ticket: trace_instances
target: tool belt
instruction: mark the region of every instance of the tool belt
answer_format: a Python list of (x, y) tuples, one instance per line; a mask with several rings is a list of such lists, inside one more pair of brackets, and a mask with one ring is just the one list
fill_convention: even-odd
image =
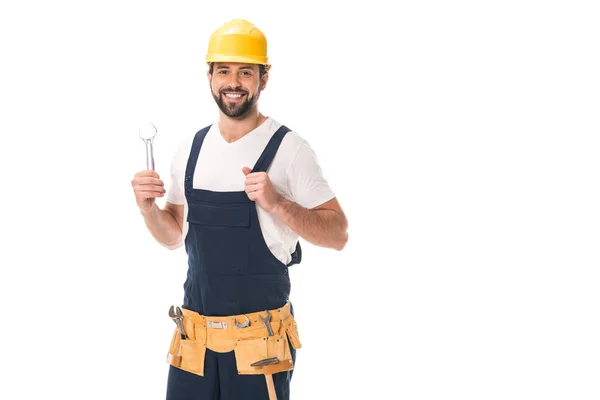
[[(206, 316), (184, 308), (181, 310), (183, 314), (182, 325), (186, 338), (182, 338), (179, 328), (175, 328), (167, 356), (167, 362), (176, 367), (200, 376), (204, 376), (204, 365), (206, 349), (221, 353), (234, 351), (239, 375), (248, 375), (279, 372), (293, 369), (293, 363), (290, 351), (290, 345), (295, 349), (301, 348), (296, 322), (290, 311), (290, 302), (278, 309), (246, 314), (222, 317)], [(268, 362), (269, 358), (274, 361), (275, 357), (278, 361), (275, 366)], [(266, 318), (270, 313), (270, 321), (266, 322)], [(271, 326), (271, 333), (267, 328), (267, 323)]]

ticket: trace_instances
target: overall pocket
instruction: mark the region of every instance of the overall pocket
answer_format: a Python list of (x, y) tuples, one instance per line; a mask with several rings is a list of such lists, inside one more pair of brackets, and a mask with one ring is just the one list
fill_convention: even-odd
[(238, 373), (243, 375), (248, 374), (263, 374), (263, 366), (252, 366), (251, 364), (267, 359), (276, 357), (281, 362), (288, 362), (291, 366), (291, 355), (288, 342), (286, 335), (275, 335), (254, 339), (240, 340), (235, 343), (234, 350)]
[(249, 235), (251, 214), (250, 209), (251, 203), (235, 204), (215, 204), (196, 202), (189, 202), (187, 221), (189, 222), (190, 232), (198, 243), (198, 252), (199, 262), (205, 267), (205, 272), (214, 273), (233, 273), (243, 270), (248, 267), (250, 254)]

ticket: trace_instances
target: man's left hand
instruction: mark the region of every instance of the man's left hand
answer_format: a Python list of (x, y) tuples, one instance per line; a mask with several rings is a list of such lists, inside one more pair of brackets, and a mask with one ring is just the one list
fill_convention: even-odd
[(242, 172), (246, 175), (245, 184), (245, 190), (250, 200), (255, 201), (266, 211), (270, 213), (274, 210), (281, 197), (276, 191), (266, 172), (259, 172), (253, 173), (249, 167), (243, 167)]

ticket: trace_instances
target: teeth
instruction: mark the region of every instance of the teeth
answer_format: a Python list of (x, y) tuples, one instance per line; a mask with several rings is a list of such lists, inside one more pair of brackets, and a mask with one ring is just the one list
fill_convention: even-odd
[(232, 98), (239, 98), (243, 95), (239, 94), (226, 94), (227, 97)]

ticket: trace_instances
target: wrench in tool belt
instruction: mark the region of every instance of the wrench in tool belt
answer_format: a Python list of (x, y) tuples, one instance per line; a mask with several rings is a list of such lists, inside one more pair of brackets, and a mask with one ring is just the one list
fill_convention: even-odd
[(174, 307), (175, 306), (171, 306), (169, 310), (169, 315), (170, 317), (176, 324), (181, 336), (181, 339), (188, 339), (188, 337), (185, 332), (184, 329), (182, 321), (183, 319), (183, 314), (180, 308), (178, 306), (176, 311)]
[(269, 310), (267, 310), (267, 315), (264, 319), (259, 313), (259, 318), (266, 328), (269, 336), (274, 336), (274, 334), (270, 323), (271, 317)]
[[(271, 365), (275, 364), (279, 364), (280, 360), (276, 357), (273, 357), (253, 363), (252, 366), (262, 366), (263, 368), (269, 396), (269, 400), (277, 400), (272, 374), (265, 370), (265, 367)], [(266, 328), (269, 336), (274, 336), (274, 334), (270, 323), (271, 317), (269, 310), (267, 310), (267, 315), (264, 319), (259, 313), (259, 318)]]

